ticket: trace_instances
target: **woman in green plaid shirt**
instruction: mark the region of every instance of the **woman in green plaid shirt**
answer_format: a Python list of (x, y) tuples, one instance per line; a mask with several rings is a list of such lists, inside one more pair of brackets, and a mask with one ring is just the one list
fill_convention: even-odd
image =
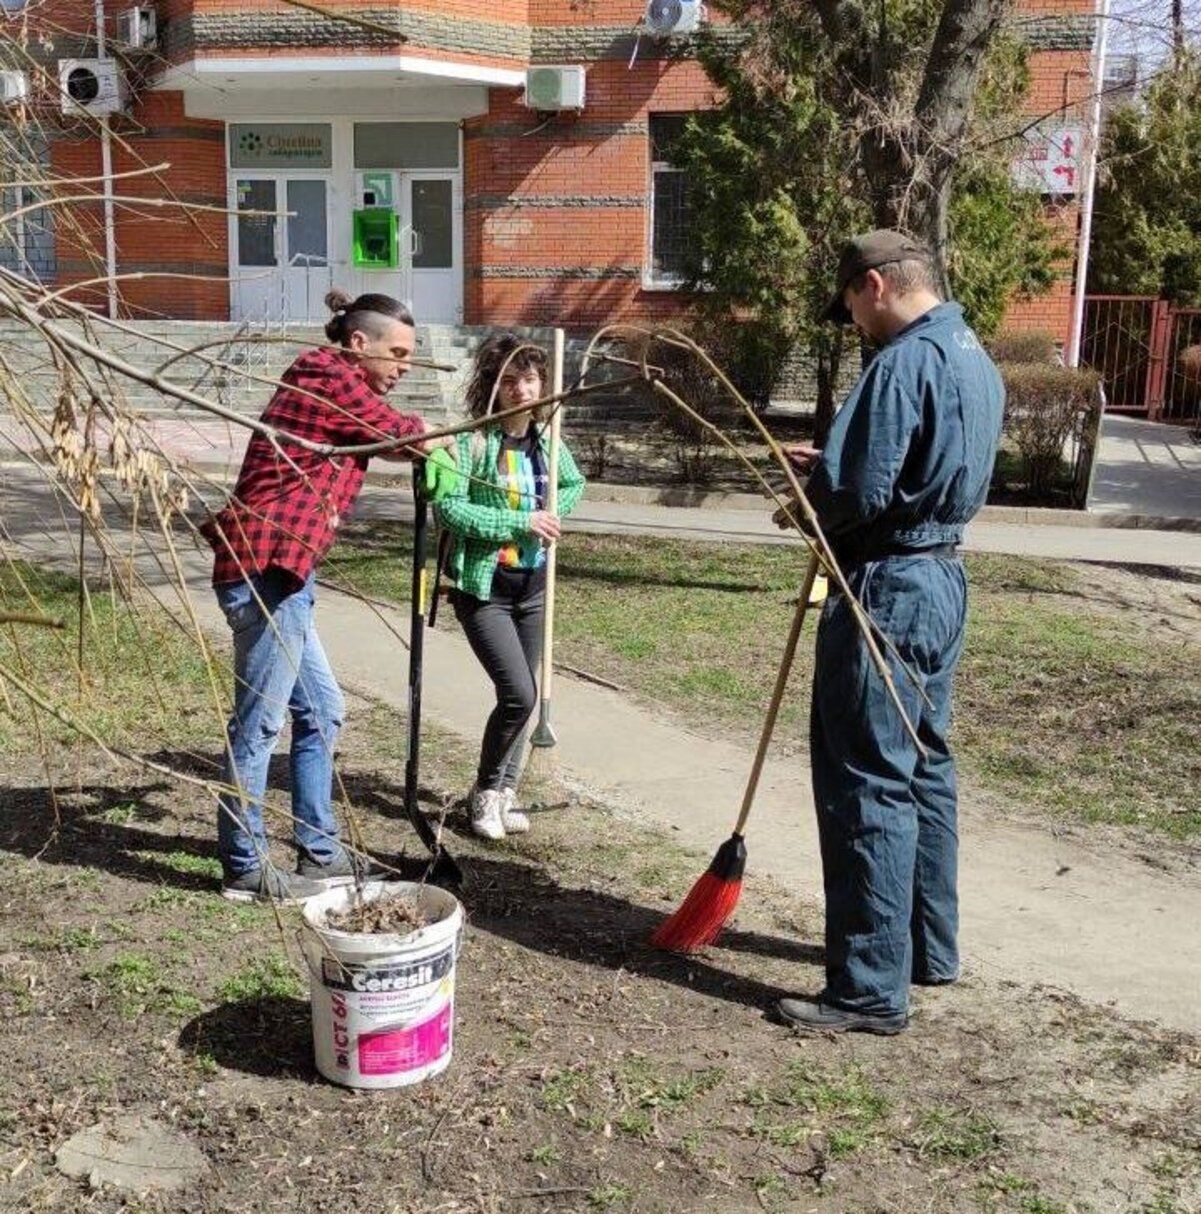
[(455, 586), (449, 599), (472, 648), (495, 686), (497, 702), (484, 731), (476, 780), (470, 795), (472, 828), (477, 835), (492, 840), (529, 830), (529, 818), (518, 810), (516, 787), (521, 772), (525, 729), (537, 703), (537, 677), (542, 638), (546, 583), (546, 544), (560, 538), (560, 517), (572, 512), (586, 485), (567, 446), (560, 442), (558, 460), (558, 516), (545, 510), (549, 480), (549, 438), (542, 410), (531, 406), (548, 393), (546, 351), (511, 334), (492, 337), (480, 347), (467, 393), (468, 413), (477, 418), (530, 405), (530, 410), (508, 416), (457, 439), (458, 486), (438, 506), (441, 523), (453, 540), (447, 568)]

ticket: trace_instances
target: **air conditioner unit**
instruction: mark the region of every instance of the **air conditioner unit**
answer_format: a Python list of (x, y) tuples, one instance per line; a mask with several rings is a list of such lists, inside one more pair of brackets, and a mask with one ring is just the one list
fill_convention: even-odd
[(648, 32), (655, 37), (692, 34), (700, 27), (705, 15), (704, 5), (698, 0), (648, 0), (643, 22)]
[(157, 43), (157, 26), (156, 11), (152, 8), (144, 6), (136, 6), (121, 13), (118, 19), (120, 40), (129, 48), (143, 50), (153, 49)]
[(524, 104), (535, 111), (546, 112), (573, 110), (582, 111), (585, 105), (585, 69), (580, 66), (538, 66), (527, 69)]
[(59, 61), (59, 81), (63, 113), (70, 115), (102, 116), (119, 112), (125, 108), (129, 96), (124, 75), (117, 61), (109, 59), (69, 59)]
[(29, 79), (25, 72), (13, 70), (0, 71), (0, 100), (5, 104), (14, 104), (25, 101), (29, 94)]

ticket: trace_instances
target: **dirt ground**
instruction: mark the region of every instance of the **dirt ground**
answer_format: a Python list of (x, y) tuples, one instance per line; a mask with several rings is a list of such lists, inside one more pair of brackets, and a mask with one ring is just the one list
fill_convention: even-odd
[[(294, 911), (278, 927), (270, 908), (232, 906), (219, 898), (208, 800), (144, 774), (113, 771), (70, 751), (59, 756), (58, 815), (38, 764), (5, 757), (0, 829), (5, 874), (0, 902), (0, 1208), (28, 1210), (315, 1211), (827, 1211), (887, 1214), (927, 1211), (1132, 1211), (1167, 1214), (1201, 1210), (1201, 1042), (1123, 1019), (1059, 993), (970, 975), (956, 988), (918, 992), (912, 1030), (896, 1039), (796, 1036), (763, 1014), (780, 993), (820, 986), (821, 925), (814, 907), (751, 873), (734, 927), (705, 955), (688, 961), (649, 951), (644, 942), (661, 915), (674, 907), (708, 860), (546, 784), (532, 834), (486, 849), (467, 839), (459, 810), (450, 819), (467, 872), (467, 940), (459, 963), (455, 1058), (447, 1074), (416, 1089), (360, 1094), (327, 1085), (314, 1071), (306, 990), (293, 940)], [(210, 1160), (208, 1177), (178, 1195), (136, 1197), (66, 1179), (53, 1168), (54, 1151), (75, 1131), (123, 1112), (143, 1112), (185, 1133)], [(340, 765), (372, 848), (413, 870), (420, 848), (399, 815), (403, 722), (362, 702), (353, 705)], [(432, 734), (425, 795), (435, 805), (463, 787), (469, 765), (461, 745)], [(206, 775), (213, 756), (169, 756)]]

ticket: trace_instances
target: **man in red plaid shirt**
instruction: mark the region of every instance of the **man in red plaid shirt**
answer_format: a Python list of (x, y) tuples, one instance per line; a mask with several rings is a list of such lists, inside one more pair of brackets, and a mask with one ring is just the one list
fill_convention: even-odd
[[(333, 747), (345, 713), (344, 701), (314, 626), (314, 573), (360, 493), (369, 459), (362, 455), (326, 455), (289, 441), (283, 435), (340, 448), (405, 437), (417, 440), (382, 457), (404, 460), (425, 449), (423, 419), (394, 411), (382, 398), (408, 370), (416, 341), (412, 316), (404, 306), (384, 295), (347, 296), (333, 291), (327, 300), (334, 314), (325, 331), (334, 347), (306, 351), (291, 366), (261, 419), (279, 438), (256, 433), (250, 441), (231, 502), (200, 529), (215, 551), (213, 587), (234, 636), (235, 702), (227, 731), (225, 784), (218, 813), (218, 841), (223, 870), (222, 896), (235, 901), (266, 899), (292, 904), (354, 880), (357, 867), (341, 844), (332, 806)], [(299, 859), (295, 875), (270, 864), (262, 808), (270, 759), (288, 713), (292, 717), (291, 772), (293, 833)]]

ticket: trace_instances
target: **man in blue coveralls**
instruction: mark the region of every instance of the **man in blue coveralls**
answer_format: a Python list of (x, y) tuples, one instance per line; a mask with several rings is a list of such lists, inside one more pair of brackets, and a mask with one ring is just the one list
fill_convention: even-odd
[(806, 1030), (898, 1033), (907, 1026), (909, 983), (941, 985), (958, 979), (957, 810), (954, 762), (948, 744), (953, 676), (963, 644), (966, 615), (966, 575), (957, 551), (966, 524), (985, 502), (1001, 428), (1004, 394), (1001, 378), (956, 303), (940, 300), (926, 248), (900, 232), (879, 230), (857, 237), (843, 250), (827, 320), (853, 324), (879, 349), (835, 419), (823, 451), (801, 446), (788, 450), (796, 466), (810, 474), (807, 493), (855, 594), (922, 684), (928, 704), (894, 662), (894, 682), (927, 753), (916, 748), (874, 667), (844, 596), (832, 587), (818, 629), (811, 718), (811, 758), (826, 897), (826, 987), (815, 999), (785, 998), (777, 1006), (783, 1020)]

